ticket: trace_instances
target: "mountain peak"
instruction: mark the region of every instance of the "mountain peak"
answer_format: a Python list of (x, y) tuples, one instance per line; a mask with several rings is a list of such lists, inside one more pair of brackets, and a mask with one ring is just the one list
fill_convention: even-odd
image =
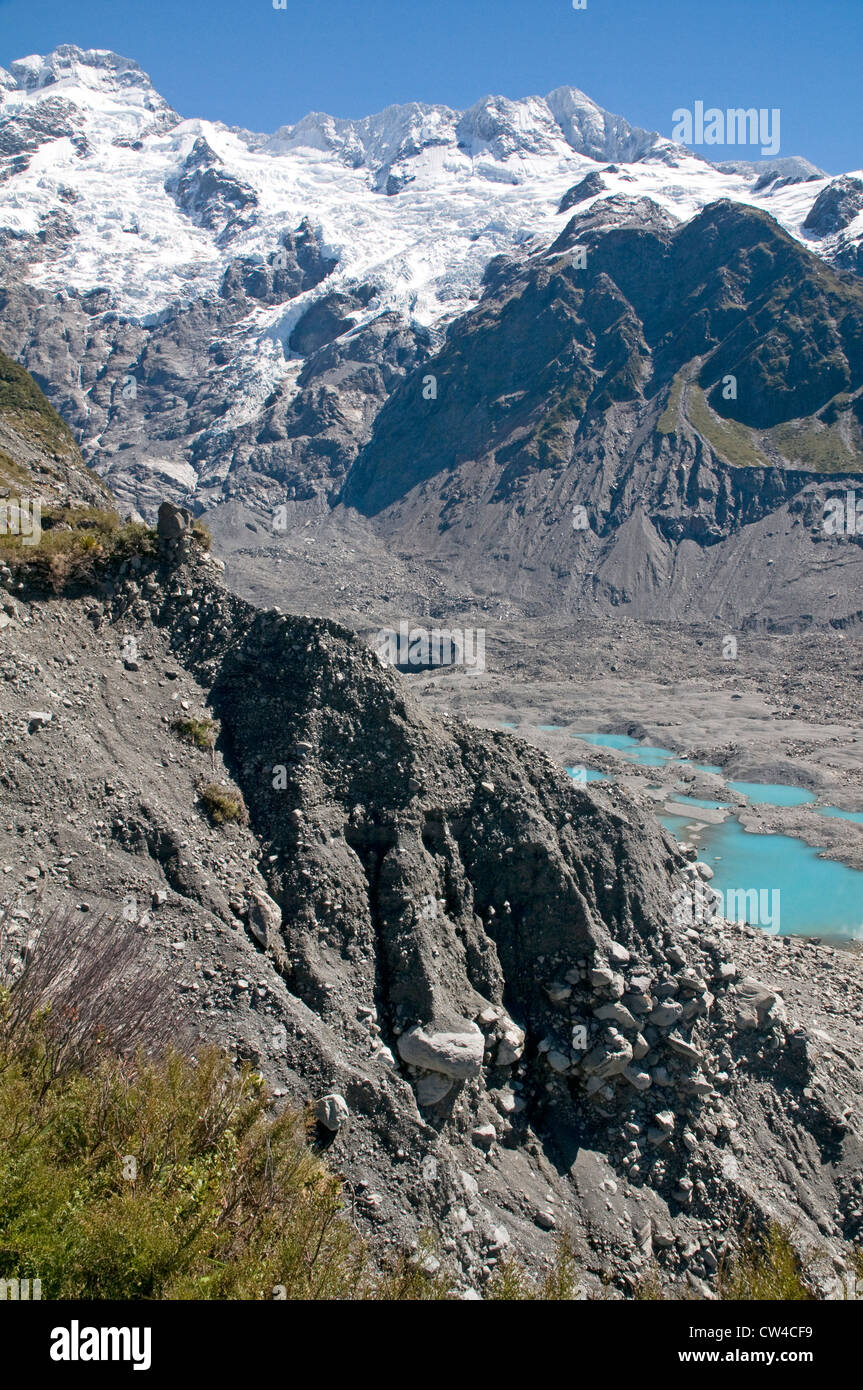
[(62, 44), (46, 55), (30, 55), (12, 62), (8, 74), (13, 80), (15, 89), (28, 92), (52, 86), (60, 82), (72, 81), (85, 86), (111, 89), (143, 87), (153, 90), (152, 82), (135, 61), (108, 50), (94, 49), (85, 50), (75, 45)]

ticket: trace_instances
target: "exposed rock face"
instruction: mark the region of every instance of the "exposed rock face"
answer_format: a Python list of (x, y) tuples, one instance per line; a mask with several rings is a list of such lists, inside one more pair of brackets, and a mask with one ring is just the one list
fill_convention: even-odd
[(582, 202), (606, 190), (606, 185), (598, 171), (593, 171), (588, 174), (577, 184), (568, 190), (562, 199), (558, 209), (560, 213), (565, 213)]
[[(111, 594), (72, 601), (19, 591), (0, 662), (3, 723), (20, 752), (13, 771), (3, 771), (2, 795), (23, 835), (0, 826), (0, 860), (13, 866), (2, 887), (18, 930), (32, 920), (35, 884), (47, 899), (112, 908), (132, 897), (155, 949), (179, 962), (179, 1005), (211, 1038), (223, 1040), (299, 1103), (321, 1096), (319, 1116), (359, 1194), (358, 1215), (398, 1240), (429, 1224), (439, 1229), (469, 1288), (480, 1286), (491, 1257), (509, 1244), (533, 1260), (548, 1252), (556, 1230), (571, 1229), (585, 1271), (632, 1278), (645, 1263), (645, 1237), (668, 1275), (707, 1278), (748, 1212), (798, 1222), (803, 1238), (829, 1246), (862, 1230), (861, 1137), (851, 1115), (860, 1098), (861, 1077), (853, 1035), (863, 998), (858, 960), (714, 922), (708, 932), (674, 926), (671, 894), (689, 881), (683, 858), (623, 792), (580, 789), (538, 752), (516, 740), (425, 715), (367, 647), (332, 623), (256, 611), (220, 588), (211, 562), (192, 549), (188, 561), (152, 558), (125, 567)], [(195, 786), (215, 778), (243, 793), (250, 823), (216, 830), (195, 806)], [(213, 758), (179, 742), (168, 726), (178, 706), (212, 714), (219, 734)], [(844, 994), (842, 1031), (828, 1035), (809, 1005), (815, 976), (818, 1001)], [(35, 708), (52, 714), (51, 691), (64, 695), (50, 720), (27, 724)], [(134, 670), (117, 659), (131, 636), (138, 646)]]
[(158, 514), (157, 531), (160, 540), (170, 543), (181, 540), (186, 534), (192, 522), (192, 513), (187, 509), (178, 507), (172, 503), (166, 501), (161, 504)]
[(833, 181), (820, 193), (803, 224), (804, 228), (822, 236), (830, 235), (844, 230), (863, 210), (863, 180), (849, 176), (844, 176)]
[[(826, 269), (762, 214), (720, 203), (678, 228), (652, 204), (636, 210), (619, 198), (606, 198), (576, 216), (548, 252), (491, 263), (485, 296), (476, 310), (451, 325), (444, 345), (396, 388), (349, 472), (342, 495), (343, 504), (373, 518), (380, 534), (412, 553), (433, 557), (487, 590), (504, 589), (593, 611), (620, 608), (641, 616), (715, 618), (717, 583), (730, 621), (771, 614), (770, 588), (778, 607), (789, 602), (765, 565), (779, 563), (802, 601), (796, 617), (815, 611), (835, 589), (822, 575), (825, 499), (853, 486), (863, 462), (863, 295), (858, 285)], [(863, 584), (855, 579), (843, 595), (849, 613), (863, 609)], [(423, 392), (429, 377), (437, 384), (434, 398)]]
[(10, 497), (27, 499), (28, 503), (36, 499), (43, 505), (66, 503), (114, 507), (107, 488), (98, 476), (86, 468), (72, 433), (28, 375), (17, 363), (0, 352), (0, 500)]
[(225, 173), (220, 167), (222, 162), (203, 137), (199, 136), (177, 175), (166, 182), (166, 190), (176, 201), (181, 210), (197, 224), (211, 231), (218, 231), (220, 239), (228, 239), (243, 229), (245, 214), (257, 207), (258, 199), (254, 189), (236, 177)]

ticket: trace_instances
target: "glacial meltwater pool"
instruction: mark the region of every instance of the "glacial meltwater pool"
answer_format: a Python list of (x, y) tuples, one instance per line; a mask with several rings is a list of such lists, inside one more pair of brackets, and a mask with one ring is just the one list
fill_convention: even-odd
[(671, 750), (643, 745), (630, 736), (614, 734), (590, 734), (580, 733), (572, 736), (597, 747), (605, 747), (614, 749), (623, 753), (641, 766), (648, 767), (664, 767), (675, 756)]
[[(678, 840), (696, 839), (700, 859), (714, 870), (709, 885), (722, 895), (722, 914), (733, 920), (746, 920), (771, 932), (863, 940), (863, 872), (820, 856), (820, 852), (792, 835), (746, 832), (732, 813), (721, 824), (706, 824), (697, 817), (699, 809), (734, 810), (723, 801), (667, 793), (667, 799), (677, 805), (692, 807), (692, 815), (660, 814), (659, 821)], [(642, 766), (673, 770), (675, 766), (722, 776), (719, 765), (700, 764), (677, 758), (671, 750), (645, 745), (627, 734), (575, 733), (572, 737), (595, 747), (615, 750)], [(731, 781), (726, 784), (729, 791), (743, 795), (752, 806), (767, 805), (782, 807), (808, 806), (817, 799), (816, 792), (784, 784)], [(811, 812), (863, 824), (863, 813), (818, 806)], [(567, 767), (575, 781), (590, 782), (614, 780), (589, 768)], [(687, 828), (699, 824), (697, 832)]]
[(813, 802), (817, 798), (815, 793), (801, 788), (783, 784), (770, 784), (730, 781), (727, 784), (728, 788), (745, 796), (754, 805), (772, 805), (780, 807), (792, 807)]
[(818, 813), (827, 817), (844, 819), (859, 824), (863, 824), (863, 813), (857, 812), (848, 812), (832, 806), (814, 808)]
[[(709, 885), (723, 895), (722, 914), (734, 920), (744, 920), (773, 932), (863, 939), (863, 874), (843, 864), (818, 857), (820, 852), (796, 838), (779, 834), (747, 833), (733, 816), (720, 825), (707, 825), (698, 831), (699, 859), (710, 865), (715, 874)], [(659, 820), (677, 839), (684, 840), (694, 819), (675, 815), (663, 815)]]

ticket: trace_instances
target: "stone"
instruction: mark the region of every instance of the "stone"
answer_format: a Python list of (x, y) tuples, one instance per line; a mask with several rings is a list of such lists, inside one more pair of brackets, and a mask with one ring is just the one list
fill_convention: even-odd
[(347, 1124), (350, 1114), (350, 1110), (344, 1097), (336, 1093), (332, 1093), (319, 1100), (316, 1107), (316, 1118), (322, 1126), (334, 1133), (338, 1132)]
[(52, 721), (54, 714), (50, 711), (29, 711), (27, 716), (28, 720), (28, 731), (32, 733), (44, 727)]
[(714, 870), (707, 864), (702, 861), (697, 861), (693, 866), (700, 878), (704, 881), (710, 881), (714, 876)]
[(572, 991), (570, 986), (559, 981), (555, 981), (545, 987), (545, 991), (551, 1003), (555, 1004), (562, 1003), (568, 1000), (571, 996)]
[(735, 1022), (738, 1029), (743, 1031), (754, 1028), (762, 1029), (784, 1018), (784, 1006), (777, 993), (759, 981), (750, 977), (740, 981), (736, 987), (738, 1006)]
[(248, 918), (250, 931), (261, 945), (266, 946), (272, 937), (280, 933), (282, 925), (282, 915), (281, 910), (272, 898), (262, 889), (254, 888), (250, 891)]
[(429, 1072), (417, 1080), (415, 1088), (418, 1104), (423, 1107), (430, 1107), (442, 1101), (452, 1090), (455, 1083), (453, 1079), (445, 1076), (440, 1073)]
[(604, 1079), (622, 1073), (632, 1060), (632, 1047), (622, 1036), (610, 1029), (608, 1041), (598, 1044), (582, 1059), (581, 1067), (590, 1076)]
[(625, 1067), (623, 1074), (626, 1080), (638, 1091), (645, 1091), (651, 1087), (652, 1083), (652, 1079), (649, 1073), (630, 1064)]
[(484, 1124), (474, 1127), (471, 1133), (472, 1142), (478, 1147), (487, 1150), (489, 1150), (497, 1140), (497, 1134), (493, 1124)]
[(178, 541), (184, 537), (192, 522), (192, 514), (188, 509), (179, 507), (168, 501), (163, 501), (159, 507), (157, 521), (157, 533), (160, 540), (169, 542)]
[(511, 1066), (523, 1056), (525, 1043), (525, 1032), (508, 1019), (503, 1027), (502, 1034), (497, 1049), (495, 1061), (500, 1066)]
[(473, 1023), (465, 1022), (464, 1027), (458, 1031), (438, 1031), (418, 1025), (413, 1026), (400, 1036), (396, 1047), (403, 1062), (462, 1081), (481, 1074), (484, 1052), (484, 1038), (480, 1029)]
[(628, 1031), (637, 1032), (639, 1026), (636, 1020), (627, 1008), (619, 1000), (594, 1008), (594, 1016), (602, 1021), (612, 1022)]
[(631, 1012), (639, 1015), (649, 1013), (653, 1006), (653, 999), (648, 993), (640, 991), (631, 991), (624, 994), (621, 1001), (624, 1006), (628, 1008)]
[(678, 1084), (677, 1089), (683, 1094), (704, 1098), (713, 1094), (714, 1089), (710, 1082), (701, 1074), (697, 1073), (692, 1077), (684, 1077)]
[(562, 1074), (568, 1071), (571, 1064), (569, 1056), (556, 1049), (550, 1049), (546, 1054), (546, 1061), (549, 1067), (558, 1074)]
[(691, 971), (683, 971), (677, 977), (678, 983), (680, 987), (690, 992), (701, 995), (705, 993), (707, 989), (705, 981)]
[(685, 1060), (695, 1063), (701, 1062), (703, 1055), (698, 1049), (689, 1042), (672, 1033), (667, 1036), (665, 1041), (669, 1049)]
[(624, 947), (618, 943), (614, 942), (610, 946), (608, 952), (609, 959), (616, 965), (627, 965), (631, 960), (630, 952)]
[(677, 1002), (669, 1000), (659, 1005), (650, 1013), (649, 1018), (650, 1023), (658, 1027), (670, 1027), (680, 1019), (684, 1007)]
[(671, 1111), (666, 1109), (656, 1113), (653, 1118), (657, 1128), (667, 1135), (672, 1133), (675, 1127), (675, 1114)]

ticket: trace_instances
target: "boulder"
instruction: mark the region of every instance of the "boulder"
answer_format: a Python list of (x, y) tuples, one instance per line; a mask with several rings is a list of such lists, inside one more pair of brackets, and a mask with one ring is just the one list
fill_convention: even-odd
[(525, 1040), (525, 1032), (509, 1019), (503, 1023), (501, 1038), (497, 1048), (495, 1061), (500, 1066), (509, 1066), (520, 1060), (524, 1052)]
[(193, 520), (192, 513), (186, 508), (179, 507), (170, 501), (165, 501), (159, 506), (157, 524), (157, 534), (160, 541), (173, 542), (181, 540), (190, 528)]
[(594, 1047), (584, 1058), (581, 1064), (582, 1068), (588, 1075), (604, 1079), (623, 1073), (633, 1058), (632, 1046), (616, 1030), (610, 1030), (608, 1039)]
[(777, 993), (756, 979), (749, 977), (740, 981), (736, 989), (738, 1004), (735, 1022), (738, 1029), (742, 1031), (765, 1028), (778, 1021), (784, 1016), (784, 1006)]
[(650, 1023), (659, 1027), (669, 1027), (678, 1022), (683, 1012), (683, 1006), (673, 1000), (669, 1000), (664, 1002), (652, 1011), (649, 1016)]
[(331, 1132), (336, 1133), (347, 1124), (350, 1113), (348, 1105), (344, 1097), (336, 1093), (332, 1093), (320, 1099), (317, 1104), (316, 1111), (316, 1117), (320, 1124)]
[(279, 933), (282, 925), (282, 915), (281, 910), (272, 898), (261, 889), (253, 889), (250, 894), (248, 920), (251, 933), (260, 944), (266, 946), (271, 937)]
[(402, 1034), (397, 1045), (400, 1056), (405, 1063), (460, 1080), (464, 1080), (479, 1075), (481, 1071), (485, 1044), (482, 1032), (475, 1024), (466, 1021), (459, 1031), (438, 1031), (419, 1025), (415, 1025)]

